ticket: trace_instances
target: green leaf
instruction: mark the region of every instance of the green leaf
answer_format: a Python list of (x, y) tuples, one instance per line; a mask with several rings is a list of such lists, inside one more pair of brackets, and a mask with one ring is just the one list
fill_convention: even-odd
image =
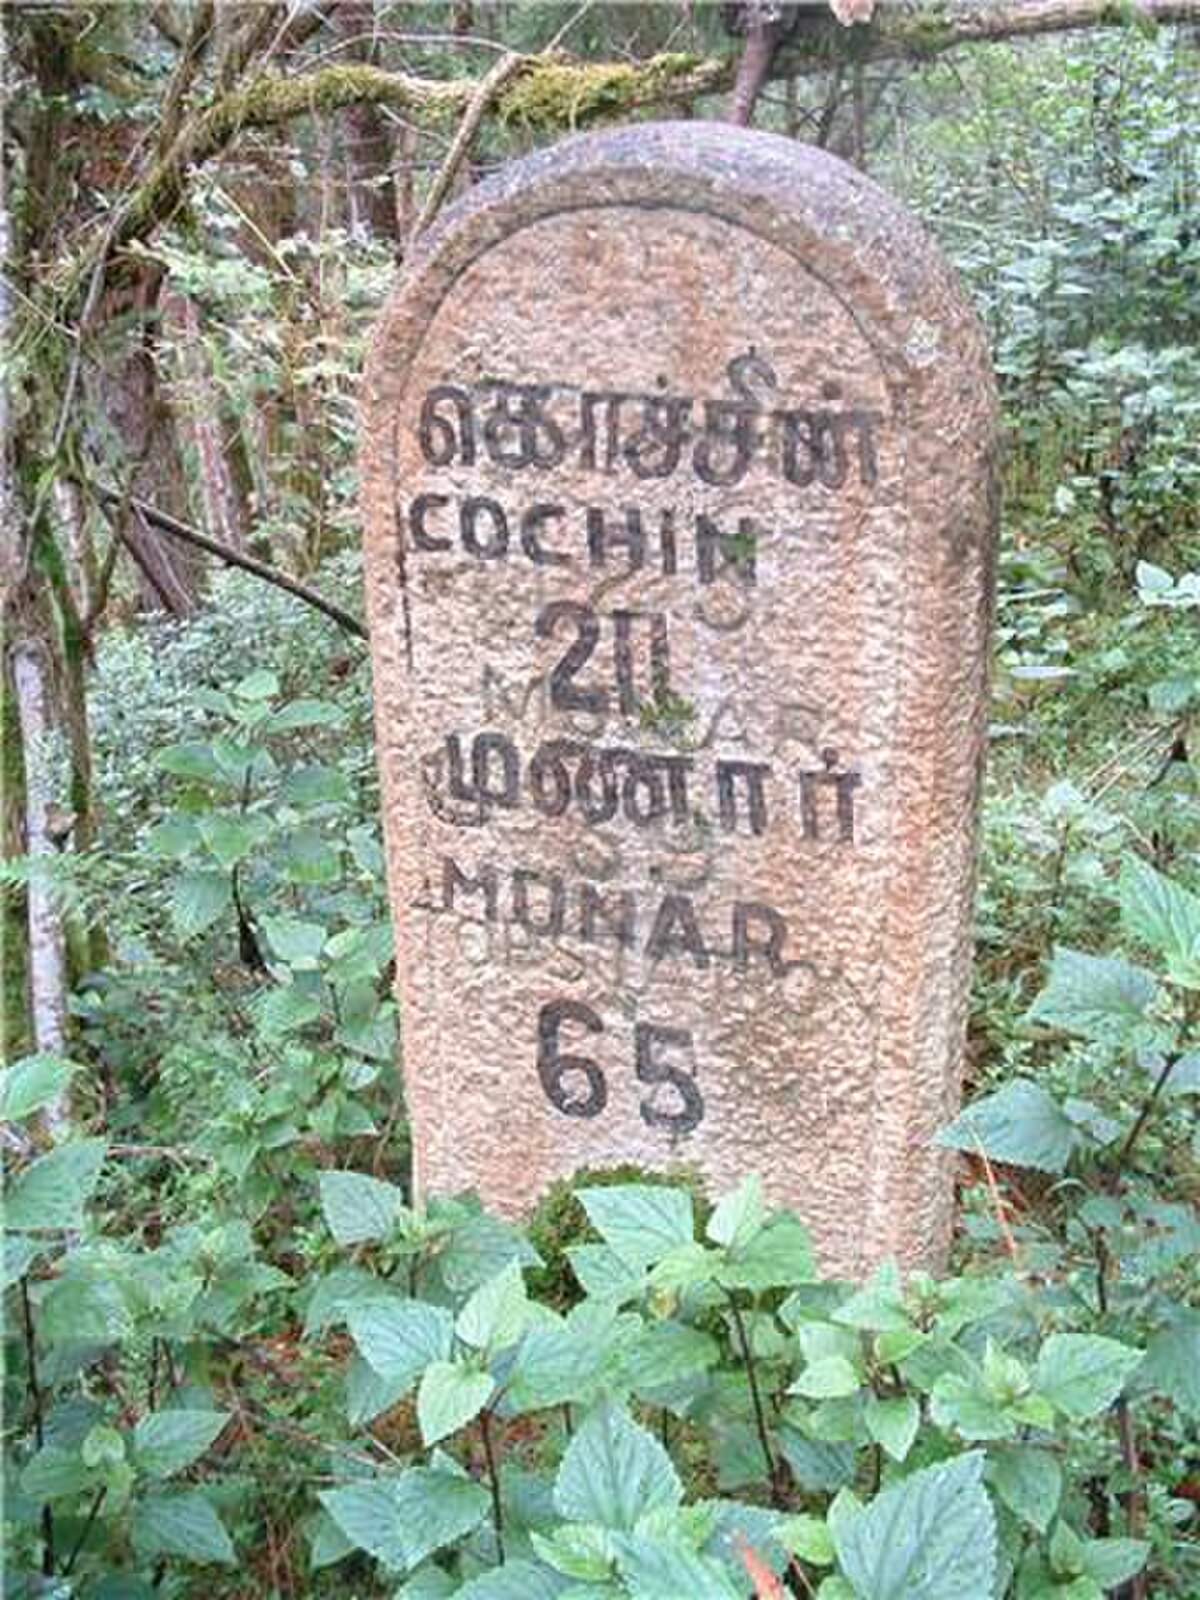
[(992, 1160), (1060, 1174), (1064, 1170), (1073, 1151), (1081, 1141), (1080, 1132), (1049, 1093), (1038, 1084), (1020, 1078), (965, 1108), (958, 1118), (936, 1136), (936, 1144), (977, 1154), (981, 1150)]
[(651, 1266), (676, 1246), (694, 1240), (693, 1201), (686, 1190), (667, 1186), (631, 1184), (611, 1187), (577, 1190), (576, 1197), (583, 1205), (590, 1221), (610, 1248), (631, 1268), (638, 1270)]
[[(454, 1591), (455, 1600), (554, 1600), (564, 1592), (560, 1579), (544, 1567), (528, 1561), (518, 1559), (507, 1561), (504, 1566), (483, 1574)], [(581, 1594), (580, 1600), (587, 1600), (586, 1594)]]
[(830, 1354), (819, 1358), (809, 1363), (787, 1392), (814, 1399), (840, 1398), (856, 1394), (863, 1384), (863, 1379), (854, 1365), (844, 1355)]
[(682, 1487), (667, 1452), (653, 1436), (633, 1421), (623, 1409), (605, 1405), (592, 1413), (578, 1430), (565, 1451), (555, 1484), (554, 1497), (558, 1512), (568, 1521), (597, 1523), (612, 1529), (633, 1530), (639, 1518), (658, 1507), (678, 1507), (682, 1498)]
[(1046, 985), (1029, 1011), (1030, 1019), (1087, 1039), (1102, 1041), (1130, 1033), (1143, 1019), (1157, 992), (1154, 975), (1117, 957), (1097, 957), (1069, 948), (1055, 949)]
[(460, 1311), (455, 1324), (456, 1333), (463, 1342), (475, 1349), (497, 1351), (515, 1344), (529, 1325), (531, 1310), (520, 1265), (515, 1261), (509, 1263), (474, 1291)]
[(880, 1494), (855, 1516), (837, 1519), (832, 1529), (841, 1567), (860, 1600), (992, 1600), (996, 1570), (996, 1530), (993, 1512), (982, 1482), (984, 1456), (973, 1451), (915, 1473)]
[(292, 701), (273, 712), (264, 725), (266, 732), (276, 734), (311, 727), (340, 725), (346, 721), (346, 714), (336, 704), (313, 698)]
[(1165, 957), (1170, 977), (1187, 988), (1200, 988), (1200, 897), (1166, 877), (1138, 858), (1129, 858), (1124, 865), (1119, 890), (1123, 924), (1130, 933), (1156, 949)]
[(1113, 1593), (1144, 1568), (1150, 1552), (1149, 1542), (1125, 1538), (1107, 1538), (1084, 1542), (1081, 1554), (1084, 1571), (1102, 1590)]
[(282, 961), (296, 967), (311, 969), (317, 966), (327, 940), (327, 930), (323, 924), (285, 917), (263, 917), (262, 925), (274, 954)]
[(397, 1505), (393, 1490), (395, 1480), (376, 1480), (351, 1484), (319, 1492), (322, 1505), (352, 1546), (393, 1568), (402, 1569), (408, 1564), (407, 1547), (401, 1535)]
[(209, 852), (226, 871), (245, 859), (258, 849), (271, 832), (270, 820), (264, 816), (214, 812), (199, 818), (198, 829), (201, 839)]
[(132, 1532), (135, 1545), (146, 1555), (180, 1556), (194, 1561), (232, 1565), (236, 1563), (236, 1553), (218, 1513), (205, 1493), (199, 1489), (168, 1495), (148, 1495), (138, 1501), (134, 1511)]
[(767, 1214), (761, 1179), (756, 1175), (748, 1175), (739, 1187), (725, 1196), (716, 1206), (709, 1220), (706, 1230), (707, 1237), (716, 1244), (736, 1249), (747, 1245), (764, 1224)]
[(1169, 1398), (1179, 1410), (1195, 1419), (1200, 1418), (1200, 1311), (1181, 1310), (1169, 1325), (1156, 1333), (1149, 1341), (1144, 1364), (1139, 1373), (1139, 1390), (1150, 1389)]
[(36, 1160), (15, 1179), (6, 1198), (4, 1226), (14, 1232), (41, 1230), (80, 1230), (84, 1224), (84, 1210), (97, 1184), (107, 1147), (103, 1139), (89, 1139), (62, 1145)]
[(206, 783), (221, 783), (225, 781), (225, 775), (211, 746), (202, 742), (185, 742), (168, 747), (157, 752), (153, 763), (162, 771), (188, 780)]
[(872, 1439), (877, 1443), (897, 1462), (904, 1462), (916, 1437), (920, 1423), (920, 1409), (916, 1400), (910, 1395), (883, 1398), (872, 1394), (867, 1401), (864, 1412), (864, 1420)]
[(228, 872), (212, 869), (184, 873), (175, 881), (171, 901), (172, 924), (176, 935), (182, 939), (194, 937), (205, 931), (221, 918), (232, 905), (231, 883)]
[(1057, 1511), (1062, 1492), (1063, 1480), (1061, 1466), (1052, 1454), (1032, 1446), (1012, 1445), (989, 1448), (986, 1476), (988, 1484), (1016, 1516), (1043, 1534), (1048, 1530)]
[(411, 1568), (439, 1549), (470, 1534), (489, 1514), (490, 1498), (487, 1489), (459, 1471), (419, 1467), (408, 1470), (395, 1481), (393, 1493), (407, 1564)]
[(1058, 1333), (1050, 1336), (1041, 1348), (1034, 1376), (1034, 1386), (1037, 1392), (1072, 1419), (1079, 1421), (1098, 1415), (1115, 1400), (1143, 1359), (1142, 1352), (1111, 1338), (1095, 1335)]
[(65, 1090), (76, 1067), (71, 1061), (52, 1053), (40, 1053), (18, 1059), (0, 1075), (0, 1121), (12, 1122), (24, 1119), (51, 1102)]
[(812, 1565), (829, 1566), (833, 1564), (836, 1554), (832, 1535), (824, 1518), (810, 1514), (798, 1514), (787, 1518), (774, 1528), (774, 1537), (789, 1553)]
[(716, 1268), (716, 1282), (728, 1289), (745, 1289), (756, 1294), (775, 1288), (792, 1288), (809, 1281), (815, 1276), (811, 1242), (808, 1232), (797, 1218), (786, 1211), (775, 1215), (742, 1246), (731, 1247), (727, 1259)]
[(453, 1325), (450, 1313), (443, 1308), (416, 1301), (366, 1305), (350, 1309), (347, 1320), (351, 1335), (364, 1358), (375, 1372), (391, 1382), (411, 1386), (431, 1362), (442, 1360), (449, 1356), (453, 1338)]
[(1012, 1438), (1017, 1432), (1017, 1419), (1010, 1408), (992, 1393), (977, 1372), (968, 1376), (955, 1373), (945, 1373), (936, 1380), (931, 1391), (931, 1417), (940, 1428), (955, 1430), (964, 1439), (971, 1442)]
[(71, 1497), (96, 1483), (99, 1474), (84, 1461), (79, 1448), (47, 1444), (33, 1455), (20, 1475), (20, 1488), (24, 1494), (37, 1501)]
[(270, 670), (264, 668), (254, 670), (233, 686), (232, 693), (239, 699), (251, 702), (269, 700), (278, 695), (280, 690), (280, 682), (277, 674)]
[(884, 1261), (876, 1270), (863, 1288), (854, 1293), (834, 1311), (833, 1320), (842, 1325), (870, 1332), (897, 1332), (912, 1329), (912, 1321), (904, 1307), (903, 1291), (898, 1268), (894, 1261)]
[(637, 1535), (620, 1535), (614, 1541), (619, 1570), (630, 1600), (734, 1600), (741, 1600), (743, 1590), (734, 1584), (721, 1565), (701, 1555), (678, 1540), (655, 1539)]
[(140, 1470), (152, 1478), (167, 1478), (189, 1466), (203, 1455), (227, 1424), (230, 1415), (223, 1412), (178, 1409), (157, 1411), (137, 1422), (133, 1439), (135, 1461)]
[(290, 882), (308, 885), (328, 884), (337, 880), (341, 870), (341, 856), (314, 828), (293, 828), (287, 835), (283, 851), (284, 874)]
[(404, 1206), (402, 1191), (393, 1184), (355, 1172), (330, 1169), (320, 1173), (320, 1198), (326, 1222), (338, 1243), (344, 1245), (385, 1240), (391, 1236)]
[(485, 1407), (495, 1387), (490, 1373), (473, 1370), (458, 1362), (440, 1360), (431, 1363), (422, 1374), (417, 1400), (417, 1414), (422, 1437), (426, 1447), (436, 1443), (472, 1421)]

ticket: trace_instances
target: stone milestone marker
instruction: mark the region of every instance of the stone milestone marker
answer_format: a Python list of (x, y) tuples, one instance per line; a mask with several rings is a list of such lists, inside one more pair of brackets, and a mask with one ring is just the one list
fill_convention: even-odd
[(949, 268), (923, 232), (881, 189), (835, 159), (776, 137), (696, 124), (662, 124), (579, 138), (505, 169), (444, 217), (411, 262), (373, 343), (365, 415), (367, 574), (391, 899), (397, 932), (404, 1061), (419, 1191), (474, 1189), (503, 1212), (527, 1209), (555, 1176), (614, 1161), (695, 1166), (716, 1191), (758, 1170), (774, 1200), (798, 1208), (828, 1269), (858, 1275), (879, 1259), (934, 1260), (949, 1238), (951, 1173), (931, 1137), (955, 1109), (964, 1028), (994, 526), (992, 385), (981, 334)]

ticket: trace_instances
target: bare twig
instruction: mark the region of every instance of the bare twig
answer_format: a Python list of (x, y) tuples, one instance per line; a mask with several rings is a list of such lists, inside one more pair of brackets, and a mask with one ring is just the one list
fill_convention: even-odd
[[(368, 636), (367, 629), (359, 618), (311, 588), (267, 563), (217, 541), (153, 506), (136, 498), (129, 501), (133, 511), (153, 527), (214, 556), (226, 564), (244, 570), (313, 607), (348, 632), (365, 640)], [(108, 505), (119, 504), (122, 498), (118, 492), (100, 484), (92, 484), (93, 491)]]
[(431, 186), (412, 231), (412, 238), (418, 238), (431, 224), (449, 193), (458, 172), (469, 153), (485, 116), (496, 98), (524, 64), (526, 58), (517, 54), (507, 54), (492, 66), (479, 84), (468, 106), (445, 158)]

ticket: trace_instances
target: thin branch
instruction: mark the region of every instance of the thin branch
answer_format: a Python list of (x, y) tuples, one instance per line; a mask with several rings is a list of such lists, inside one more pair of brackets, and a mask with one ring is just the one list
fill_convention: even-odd
[(517, 54), (507, 54), (492, 66), (480, 82), (468, 106), (452, 143), (427, 195), (412, 231), (412, 238), (417, 238), (429, 227), (443, 204), (464, 161), (468, 156), (484, 118), (496, 98), (524, 64), (524, 58)]
[[(129, 503), (132, 510), (147, 523), (170, 536), (204, 551), (228, 565), (246, 571), (314, 608), (348, 632), (360, 638), (368, 638), (367, 629), (360, 619), (307, 585), (293, 578), (267, 563), (218, 541), (140, 499), (132, 498)], [(92, 489), (108, 505), (121, 505), (123, 497), (116, 491), (102, 484), (92, 484)]]

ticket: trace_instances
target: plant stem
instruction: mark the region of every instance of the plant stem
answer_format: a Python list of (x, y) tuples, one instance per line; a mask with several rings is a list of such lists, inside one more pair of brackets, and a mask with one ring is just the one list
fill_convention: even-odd
[(1167, 1055), (1149, 1094), (1144, 1101), (1136, 1119), (1113, 1161), (1113, 1179), (1118, 1178), (1131, 1156), (1155, 1106), (1181, 1056), (1176, 1053)]
[[(1122, 1394), (1114, 1403), (1122, 1463), (1130, 1478), (1130, 1490), (1123, 1496), (1128, 1536), (1134, 1540), (1140, 1537), (1145, 1518), (1145, 1492), (1140, 1480), (1141, 1466), (1133, 1417), (1127, 1398)], [(1104, 1229), (1094, 1233), (1097, 1265), (1096, 1287), (1098, 1308), (1103, 1317), (1109, 1312), (1108, 1277), (1112, 1258)], [(1146, 1580), (1143, 1570), (1132, 1578), (1128, 1586), (1128, 1600), (1146, 1600)], [(1157, 1082), (1144, 1111), (1148, 1110), (1168, 1075), (1172, 1060)], [(1131, 1146), (1132, 1137), (1125, 1143)]]
[(491, 1434), (489, 1409), (485, 1407), (479, 1416), (480, 1430), (487, 1468), (492, 1504), (492, 1515), (500, 1566), (505, 1564), (504, 1528), (499, 1475)]
[[(28, 1386), (33, 1412), (35, 1443), (40, 1451), (44, 1444), (44, 1422), (42, 1396), (37, 1367), (36, 1342), (27, 1278), (23, 1276), (20, 1281), (22, 1313), (27, 1360)], [(43, 1553), (42, 1562), (43, 1575), (50, 1577), (54, 1575), (55, 1563), (53, 1514), (48, 1503), (42, 1506)]]
[(70, 1575), (89, 1535), (108, 1491), (106, 1485), (101, 1485), (97, 1490), (90, 1505), (87, 1518), (63, 1569), (63, 1576)]
[(777, 1463), (770, 1441), (758, 1381), (756, 1367), (744, 1321), (733, 1292), (729, 1291), (728, 1298), (743, 1360), (746, 1368), (757, 1433), (766, 1466), (773, 1504), (778, 1508), (783, 1504)]

